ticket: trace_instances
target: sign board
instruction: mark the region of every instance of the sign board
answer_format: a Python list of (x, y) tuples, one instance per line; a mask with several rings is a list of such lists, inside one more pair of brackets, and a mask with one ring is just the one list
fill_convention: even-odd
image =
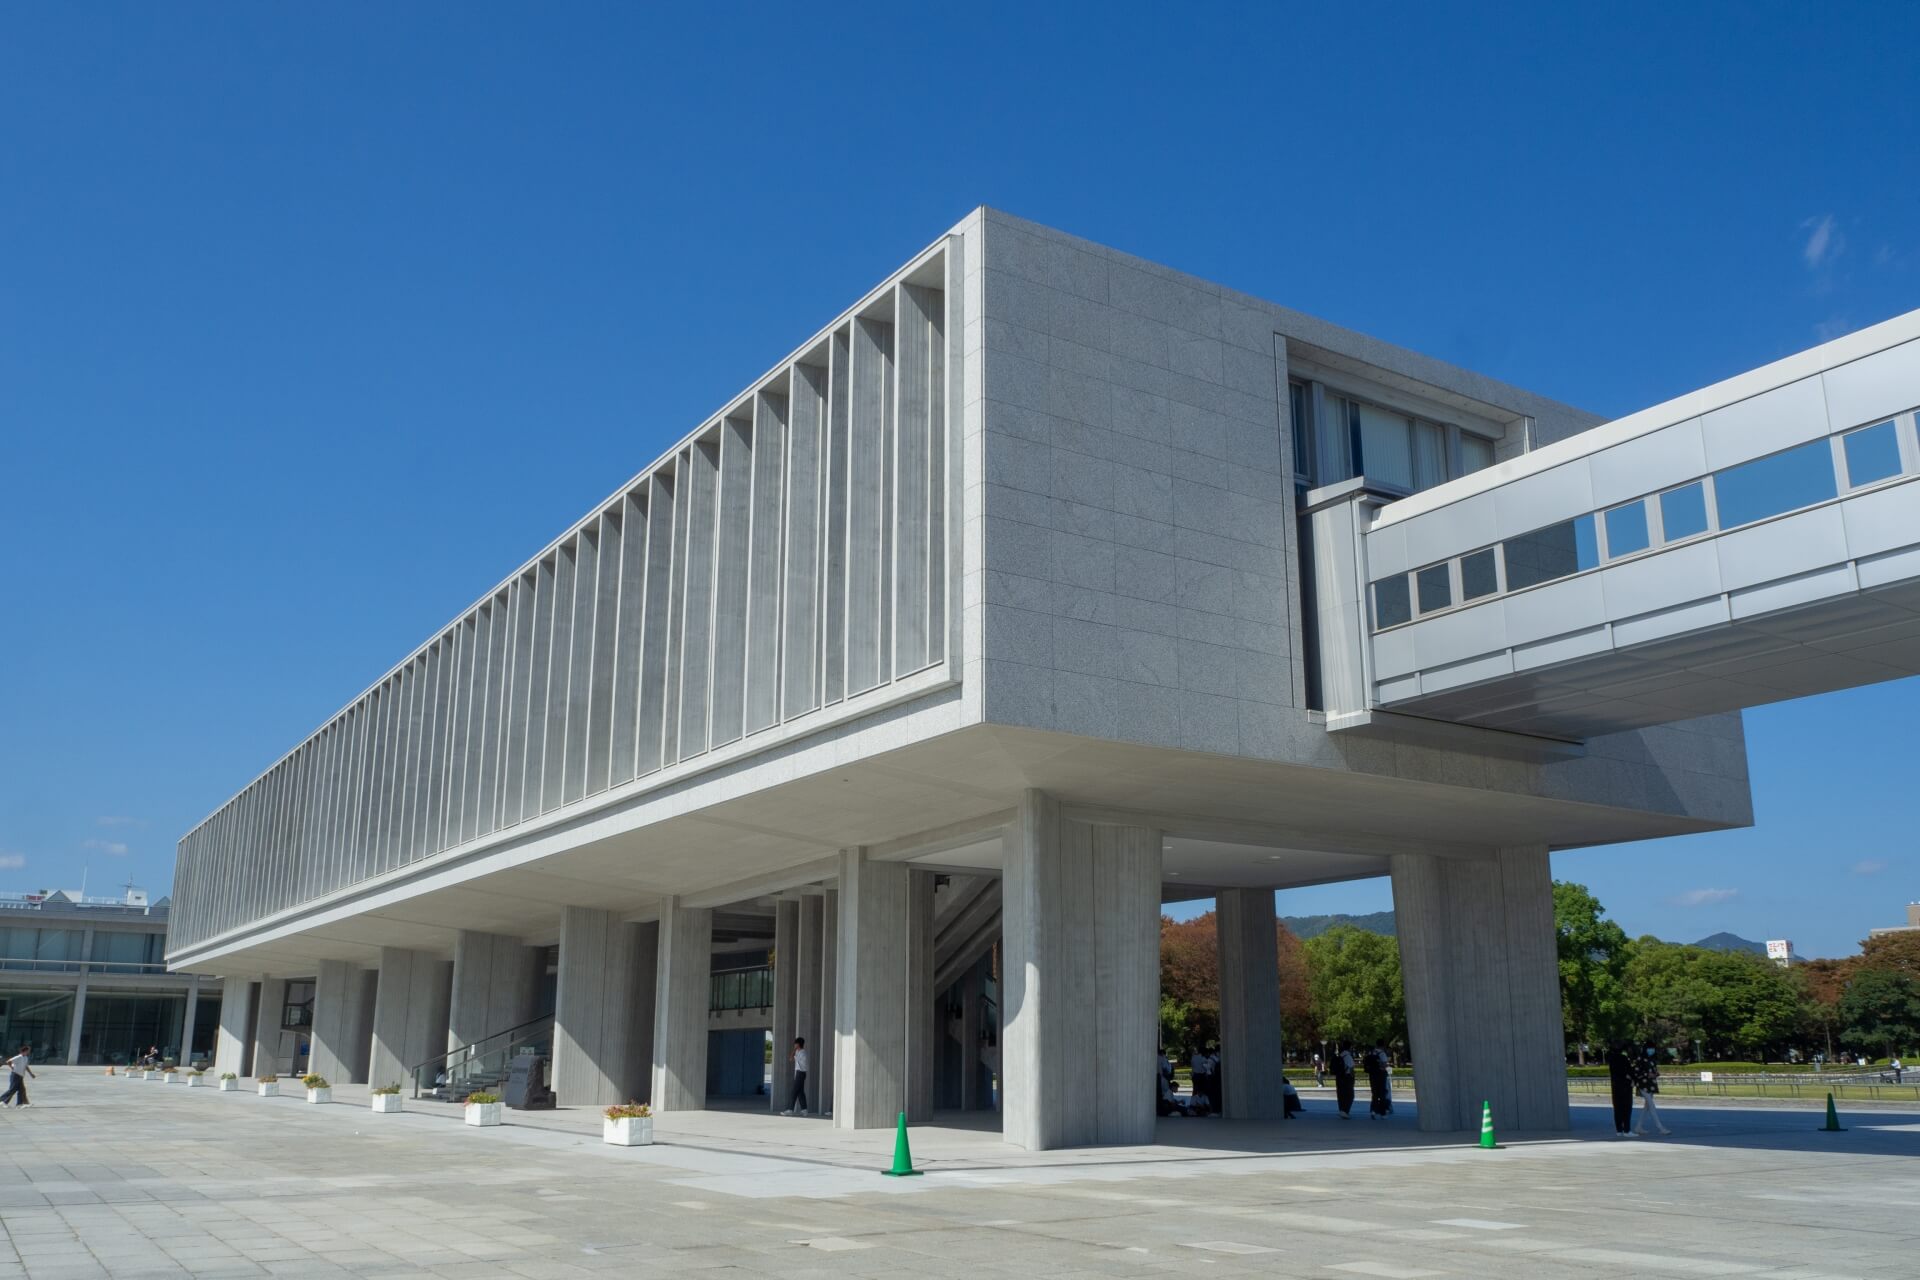
[(1766, 944), (1766, 953), (1769, 959), (1780, 961), (1786, 961), (1790, 959), (1792, 952), (1792, 944), (1790, 940), (1768, 940)]

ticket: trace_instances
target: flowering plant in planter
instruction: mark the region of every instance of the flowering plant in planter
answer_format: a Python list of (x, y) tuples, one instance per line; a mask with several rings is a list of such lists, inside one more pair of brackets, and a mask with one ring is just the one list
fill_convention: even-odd
[(170, 1060), (163, 1062), (159, 1075), (163, 1083), (173, 1083), (176, 1078), (178, 1069), (176, 1063)]
[(263, 1097), (272, 1097), (278, 1095), (278, 1078), (276, 1074), (269, 1073), (255, 1077), (259, 1095)]
[(502, 1124), (502, 1101), (498, 1094), (476, 1092), (467, 1096), (464, 1109), (464, 1120), (467, 1125), (479, 1127), (492, 1127)]
[(237, 1074), (233, 1072), (225, 1072), (220, 1075), (218, 1088), (222, 1091), (236, 1091), (238, 1078)]
[(401, 1112), (402, 1108), (401, 1086), (397, 1083), (370, 1088), (370, 1108), (372, 1112), (384, 1114)]
[(201, 1087), (204, 1083), (205, 1070), (201, 1069), (192, 1069), (188, 1072), (187, 1083), (189, 1087)]
[(326, 1078), (317, 1073), (309, 1072), (300, 1079), (307, 1092), (307, 1102), (315, 1104), (330, 1102), (330, 1085)]
[(603, 1142), (614, 1146), (652, 1145), (652, 1117), (649, 1105), (630, 1102), (606, 1107), (603, 1113)]

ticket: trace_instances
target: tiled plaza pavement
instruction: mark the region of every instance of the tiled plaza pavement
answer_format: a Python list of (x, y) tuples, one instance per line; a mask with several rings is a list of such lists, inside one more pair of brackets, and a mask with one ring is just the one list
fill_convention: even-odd
[(723, 1149), (684, 1138), (644, 1151), (602, 1147), (588, 1135), (547, 1126), (473, 1130), (436, 1115), (371, 1116), (363, 1108), (106, 1078), (78, 1071), (44, 1071), (32, 1107), (0, 1116), (0, 1276), (542, 1277), (742, 1272), (786, 1276), (1038, 1276), (1050, 1280), (1178, 1272), (1189, 1275), (1430, 1276), (1915, 1276), (1920, 1262), (1920, 1116), (1885, 1111), (1850, 1115), (1847, 1134), (1815, 1134), (1812, 1113), (1669, 1107), (1679, 1138), (1656, 1143), (1604, 1140), (1600, 1112), (1577, 1108), (1577, 1140), (1516, 1144), (1498, 1152), (1422, 1143), (1403, 1114), (1380, 1126), (1311, 1114), (1259, 1152), (1234, 1156), (1209, 1132), (1211, 1152), (995, 1165), (976, 1143), (971, 1158), (911, 1180), (884, 1179), (848, 1159), (814, 1159), (798, 1136), (781, 1159), (742, 1151), (738, 1128)]

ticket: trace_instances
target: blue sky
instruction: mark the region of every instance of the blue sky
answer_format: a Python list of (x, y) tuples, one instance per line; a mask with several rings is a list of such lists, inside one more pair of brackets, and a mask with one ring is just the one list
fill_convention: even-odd
[[(178, 834), (764, 367), (975, 204), (989, 203), (1607, 413), (1623, 413), (1920, 304), (1920, 9), (1884, 5), (1649, 6), (1353, 6), (1337, 20), (1283, 6), (886, 6), (181, 5), (12, 6), (0, 21), (0, 517), (8, 570), (0, 621), (0, 885), (166, 884)], [(1590, 883), (1630, 931), (1690, 939), (1722, 928), (1836, 954), (1920, 895), (1909, 740), (1920, 689), (1903, 683), (1751, 713), (1755, 830), (1557, 856), (1557, 872)], [(1378, 884), (1286, 895), (1289, 912), (1386, 906)]]

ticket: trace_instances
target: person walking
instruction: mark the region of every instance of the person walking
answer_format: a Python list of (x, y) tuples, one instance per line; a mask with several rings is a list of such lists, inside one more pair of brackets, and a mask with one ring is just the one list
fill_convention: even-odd
[(1317, 1050), (1312, 1056), (1312, 1064), (1315, 1081), (1317, 1088), (1324, 1087), (1324, 1055)]
[(1370, 1116), (1377, 1119), (1389, 1115), (1391, 1111), (1391, 1090), (1388, 1055), (1383, 1045), (1376, 1044), (1375, 1048), (1365, 1055), (1366, 1071), (1369, 1079), (1370, 1093)]
[(1209, 1041), (1207, 1049), (1208, 1072), (1207, 1077), (1208, 1099), (1211, 1114), (1217, 1116), (1224, 1115), (1224, 1099), (1220, 1049), (1217, 1041)]
[(1640, 1136), (1648, 1136), (1649, 1127), (1660, 1136), (1668, 1136), (1671, 1132), (1660, 1119), (1654, 1099), (1659, 1089), (1659, 1070), (1656, 1046), (1650, 1043), (1645, 1046), (1644, 1053), (1635, 1058), (1634, 1088), (1644, 1104), (1642, 1114), (1633, 1131)]
[(1211, 1058), (1203, 1044), (1196, 1044), (1189, 1058), (1190, 1082), (1190, 1095), (1196, 1109), (1200, 1108), (1203, 1100), (1210, 1105), (1211, 1099), (1210, 1077)]
[(1608, 1049), (1606, 1056), (1616, 1137), (1622, 1138), (1630, 1136), (1635, 1093), (1633, 1059), (1624, 1045), (1615, 1041)]
[(7, 1060), (10, 1077), (8, 1087), (0, 1097), (0, 1106), (12, 1100), (17, 1107), (29, 1105), (26, 1080), (34, 1076), (29, 1063), (30, 1045), (22, 1045), (17, 1054)]
[(798, 1115), (803, 1117), (809, 1115), (808, 1100), (805, 1092), (809, 1068), (809, 1058), (805, 1037), (795, 1037), (790, 1055), (792, 1063), (792, 1084), (789, 1106), (780, 1114), (788, 1116)]
[(1335, 1077), (1336, 1100), (1339, 1113), (1342, 1118), (1349, 1118), (1355, 1095), (1355, 1067), (1352, 1052), (1342, 1044), (1336, 1049), (1331, 1062)]

